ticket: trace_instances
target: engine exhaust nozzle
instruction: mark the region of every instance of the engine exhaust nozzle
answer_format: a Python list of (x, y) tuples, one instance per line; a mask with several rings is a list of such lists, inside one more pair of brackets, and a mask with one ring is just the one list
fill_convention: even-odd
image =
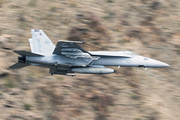
[(26, 57), (24, 56), (19, 55), (18, 58), (18, 62), (25, 63), (26, 59)]

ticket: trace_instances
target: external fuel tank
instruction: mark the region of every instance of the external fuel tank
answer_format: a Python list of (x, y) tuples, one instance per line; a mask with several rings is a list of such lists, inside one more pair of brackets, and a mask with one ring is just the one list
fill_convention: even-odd
[(75, 73), (79, 73), (90, 74), (106, 74), (113, 73), (116, 71), (114, 69), (102, 67), (98, 68), (99, 67), (82, 67), (80, 68), (72, 68), (71, 71)]

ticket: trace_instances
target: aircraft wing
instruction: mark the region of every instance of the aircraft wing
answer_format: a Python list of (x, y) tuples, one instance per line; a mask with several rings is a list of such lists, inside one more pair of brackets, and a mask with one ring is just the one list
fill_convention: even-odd
[(66, 54), (71, 55), (77, 55), (83, 52), (85, 53), (89, 53), (86, 51), (77, 44), (82, 44), (85, 42), (79, 41), (65, 41), (59, 40), (57, 44), (53, 53), (54, 54), (62, 55), (60, 54), (64, 55), (68, 55)]

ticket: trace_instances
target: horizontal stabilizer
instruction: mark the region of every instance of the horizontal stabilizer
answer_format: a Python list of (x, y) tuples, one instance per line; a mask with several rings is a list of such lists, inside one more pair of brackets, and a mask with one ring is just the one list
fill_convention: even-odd
[(24, 67), (29, 66), (29, 64), (21, 63), (19, 62), (9, 67), (11, 69), (23, 68)]
[(16, 50), (12, 51), (20, 55), (25, 56), (44, 56), (39, 54), (28, 52), (29, 51), (18, 50)]

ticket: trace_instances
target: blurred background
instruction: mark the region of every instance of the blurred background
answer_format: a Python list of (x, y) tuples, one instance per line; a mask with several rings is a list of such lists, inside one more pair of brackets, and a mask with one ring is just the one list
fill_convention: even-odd
[[(21, 119), (26, 120), (180, 120), (180, 62), (180, 8), (180, 0), (0, 0), (0, 120), (17, 120)], [(18, 55), (12, 52), (14, 50), (25, 50), (30, 51), (28, 39), (31, 38), (31, 29), (42, 29), (55, 44), (60, 40), (84, 41), (88, 43), (82, 46), (85, 50), (107, 50), (111, 51), (124, 50), (130, 50), (138, 54), (165, 62), (169, 64), (170, 68), (149, 69), (145, 70), (142, 68), (129, 68), (121, 67), (120, 69), (113, 67), (117, 72), (113, 74), (103, 75), (89, 75), (79, 74), (75, 77), (56, 75), (50, 76), (48, 68), (44, 68), (31, 66), (16, 70), (9, 70), (8, 67), (17, 62)]]

